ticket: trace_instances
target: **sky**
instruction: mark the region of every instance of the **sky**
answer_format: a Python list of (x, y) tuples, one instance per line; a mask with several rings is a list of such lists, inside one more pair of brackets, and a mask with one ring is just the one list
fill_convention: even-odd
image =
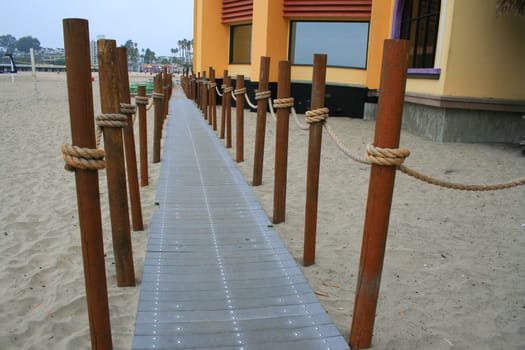
[(106, 39), (115, 39), (118, 47), (130, 39), (138, 44), (139, 49), (149, 49), (155, 52), (156, 56), (171, 56), (170, 48), (177, 48), (177, 40), (193, 38), (193, 0), (125, 0), (26, 0), (21, 2), (13, 1), (2, 1), (0, 13), (0, 35), (12, 34), (16, 39), (25, 36), (31, 36), (39, 40), (41, 47), (52, 48), (64, 48), (62, 20), (66, 18), (80, 18), (87, 19), (89, 23), (90, 40), (96, 40), (98, 35), (104, 35)]

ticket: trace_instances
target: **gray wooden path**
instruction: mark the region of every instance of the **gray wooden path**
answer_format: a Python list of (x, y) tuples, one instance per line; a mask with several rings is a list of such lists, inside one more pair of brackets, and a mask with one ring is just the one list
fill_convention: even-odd
[(194, 104), (177, 91), (170, 102), (170, 115), (168, 119), (157, 196), (159, 207), (153, 215), (136, 320), (133, 349), (163, 349), (266, 350), (349, 349), (347, 344), (322, 308), (297, 265), (284, 246), (249, 186), (244, 180), (231, 158)]

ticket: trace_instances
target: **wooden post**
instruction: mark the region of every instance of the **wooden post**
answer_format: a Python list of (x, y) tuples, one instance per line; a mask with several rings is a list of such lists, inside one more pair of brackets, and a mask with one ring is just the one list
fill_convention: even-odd
[[(222, 99), (221, 102), (221, 119), (220, 134), (220, 138), (223, 139), (225, 138), (225, 134), (226, 114), (226, 108), (227, 110), (226, 101), (226, 97), (224, 93), (224, 89), (222, 89), (223, 93)], [(223, 87), (227, 86), (226, 85), (226, 79), (228, 76), (228, 70), (224, 70), (223, 77)]]
[[(140, 192), (138, 182), (138, 176), (135, 144), (133, 118), (131, 114), (128, 114), (127, 126), (123, 128), (126, 166), (131, 209), (132, 225), (134, 231), (141, 231), (144, 229), (143, 223)], [(131, 103), (129, 87), (129, 80), (127, 60), (127, 47), (118, 47), (116, 52), (117, 56), (117, 66), (119, 74), (119, 88), (120, 102), (128, 104)]]
[[(244, 162), (244, 99), (245, 93), (237, 93), (236, 96), (237, 100), (236, 105), (236, 162)], [(244, 75), (237, 75), (236, 84), (236, 90), (244, 89)]]
[[(289, 124), (289, 118), (290, 108), (279, 108), (276, 112), (276, 119), (275, 155), (274, 182), (273, 215), (273, 223), (280, 223), (285, 221), (286, 201), (287, 170), (288, 152)], [(278, 85), (277, 98), (290, 98), (291, 84), (290, 80), (291, 74), (291, 66), (289, 61), (280, 61), (278, 69)]]
[[(209, 66), (209, 80), (207, 86), (207, 113), (206, 111), (208, 118), (208, 125), (212, 126), (213, 124), (212, 102), (212, 97), (215, 93), (214, 88), (212, 91), (212, 80), (213, 68)], [(214, 84), (214, 79), (213, 82)]]
[[(360, 263), (350, 337), (350, 345), (356, 349), (369, 348), (371, 343), (384, 258), (395, 177), (396, 167), (372, 165), (370, 175), (368, 196), (362, 243)], [(374, 141), (375, 146), (383, 148), (398, 148), (399, 144), (408, 59), (408, 42), (403, 40), (385, 40), (384, 46), (380, 92)]]
[(160, 75), (156, 75), (154, 81), (153, 101), (154, 107), (154, 114), (153, 153), (153, 163), (160, 163), (161, 143), (162, 132), (161, 127), (163, 120), (163, 98), (156, 94), (162, 94), (162, 83)]
[[(267, 99), (261, 99), (257, 101), (257, 110), (256, 125), (254, 151), (254, 159), (252, 183), (253, 186), (258, 186), (262, 184), (262, 179), (264, 154), (266, 122), (267, 106)], [(270, 57), (261, 56), (260, 67), (260, 72), (258, 90), (260, 92), (268, 90), (268, 85), (270, 65)]]
[[(104, 127), (104, 142), (106, 154), (106, 167), (113, 245), (115, 259), (117, 282), (117, 286), (135, 286), (135, 281), (129, 218), (123, 145), (121, 127)], [(116, 53), (116, 42), (112, 40), (101, 40), (98, 43), (99, 77), (99, 81), (102, 113), (120, 113), (119, 81)]]
[(216, 84), (215, 75), (215, 70), (212, 68), (210, 68), (210, 82), (212, 83), (212, 87), (210, 89), (210, 112), (212, 123), (212, 128), (214, 131), (217, 130), (217, 123), (216, 102), (216, 95), (215, 88)]
[[(81, 242), (88, 316), (90, 329), (91, 345), (93, 350), (112, 349), (112, 343), (104, 255), (104, 249), (99, 191), (98, 171), (94, 170), (86, 170), (76, 169), (75, 175)], [(81, 19), (63, 19), (64, 44), (67, 70), (67, 81), (72, 141), (73, 145), (92, 149), (96, 148), (96, 144), (94, 132), (94, 114), (91, 75), (90, 48), (88, 21)]]
[[(315, 260), (316, 235), (318, 202), (318, 189), (320, 169), (320, 162), (322, 139), (322, 130), (323, 126), (322, 122), (319, 122), (310, 124), (309, 133), (308, 159), (307, 164), (306, 194), (305, 215), (304, 242), (303, 265), (308, 266), (314, 264)], [(326, 69), (327, 55), (315, 54), (314, 59), (311, 100), (311, 110), (313, 110), (324, 107)]]
[[(164, 96), (163, 105), (163, 119), (164, 121), (168, 114), (170, 94), (170, 77), (168, 73), (167, 72), (167, 67), (163, 65), (162, 78), (162, 91)], [(162, 133), (164, 123), (161, 123), (161, 135)]]
[(196, 99), (196, 101), (198, 108), (202, 110), (202, 103), (201, 99), (202, 91), (202, 85), (201, 74), (199, 71), (197, 74)]
[[(141, 181), (141, 186), (146, 186), (149, 184), (148, 163), (147, 140), (147, 113), (145, 104), (139, 103), (138, 106), (139, 128), (140, 157)], [(146, 96), (146, 87), (143, 85), (138, 85), (137, 95), (143, 98), (147, 97)]]
[(206, 79), (206, 73), (207, 72), (203, 71), (203, 76), (202, 81), (203, 79), (201, 90), (202, 88), (202, 109), (203, 115), (206, 120), (208, 119), (208, 83)]
[[(226, 117), (226, 148), (232, 148), (232, 129), (231, 112), (231, 108), (232, 92), (230, 91), (228, 92), (224, 92), (223, 95), (224, 104)], [(231, 88), (232, 85), (230, 76), (224, 76), (224, 83), (227, 88)]]

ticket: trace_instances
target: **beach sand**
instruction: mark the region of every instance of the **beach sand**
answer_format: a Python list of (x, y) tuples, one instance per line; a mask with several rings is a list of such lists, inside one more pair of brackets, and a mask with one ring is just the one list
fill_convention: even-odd
[[(427, 185), (398, 172), (394, 195), (372, 349), (525, 349), (525, 186), (494, 192), (459, 192)], [(59, 145), (71, 142), (65, 73), (37, 73), (36, 80), (28, 73), (18, 73), (12, 82), (10, 75), (0, 75), (0, 114), (3, 123), (0, 129), (0, 200), (0, 349), (86, 349), (90, 347), (74, 177), (64, 169)], [(349, 160), (323, 132), (317, 237), (316, 264), (303, 269), (312, 289), (324, 293), (319, 299), (342, 334), (348, 338), (351, 321), (368, 189), (369, 167)], [(463, 183), (496, 183), (525, 176), (525, 160), (519, 147), (512, 145), (437, 143), (403, 132), (400, 144), (413, 152), (404, 164), (440, 178)], [(150, 186), (141, 188), (145, 231), (132, 232), (137, 288), (117, 288), (112, 247), (105, 172), (99, 174), (112, 334), (114, 349), (130, 349), (148, 232), (160, 164), (151, 164), (152, 109), (148, 114)], [(290, 131), (286, 223), (274, 225), (296, 261), (301, 264), (304, 224), (305, 176), (308, 135), (290, 121)], [(349, 148), (362, 152), (373, 137), (374, 123), (357, 119), (333, 117), (329, 122)], [(263, 185), (253, 188), (268, 215), (272, 215), (275, 124), (268, 116)], [(245, 161), (238, 165), (247, 182), (251, 182), (253, 162), (253, 142), (255, 114), (245, 111)], [(93, 85), (95, 113), (100, 113), (98, 80)], [(130, 81), (143, 81), (150, 76), (131, 76)]]

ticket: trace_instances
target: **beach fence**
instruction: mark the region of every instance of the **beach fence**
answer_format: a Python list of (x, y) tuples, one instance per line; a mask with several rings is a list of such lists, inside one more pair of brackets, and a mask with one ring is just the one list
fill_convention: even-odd
[[(406, 79), (408, 42), (404, 40), (385, 40), (382, 62), (380, 94), (374, 140), (367, 146), (365, 154), (356, 153), (344, 144), (328, 122), (328, 109), (324, 107), (326, 67), (327, 55), (315, 54), (313, 60), (313, 70), (311, 104), (303, 123), (298, 119), (294, 107), (294, 100), (290, 92), (290, 61), (279, 61), (277, 97), (272, 101), (268, 85), (270, 57), (261, 57), (259, 84), (255, 95), (256, 105), (252, 103), (244, 88), (242, 76), (237, 76), (237, 85), (234, 91), (227, 69), (223, 75), (222, 94), (215, 84), (205, 83), (198, 73), (198, 78), (186, 71), (182, 79), (184, 91), (188, 97), (201, 107), (201, 97), (208, 98), (211, 109), (215, 110), (215, 92), (222, 98), (220, 125), (218, 137), (225, 140), (225, 148), (231, 148), (231, 99), (244, 96), (248, 104), (257, 111), (254, 148), (252, 186), (262, 185), (267, 107), (276, 123), (273, 213), (273, 223), (285, 222), (289, 117), (291, 112), (298, 127), (309, 133), (306, 187), (303, 264), (307, 266), (315, 263), (316, 232), (321, 145), (323, 128), (338, 148), (351, 160), (371, 166), (360, 260), (349, 343), (353, 349), (369, 348), (372, 344), (372, 338), (383, 265), (395, 176), (397, 170), (426, 183), (445, 188), (464, 191), (489, 191), (505, 189), (525, 184), (525, 177), (496, 184), (486, 185), (453, 183), (431, 177), (404, 165), (404, 161), (410, 154), (410, 150), (399, 147)], [(237, 161), (243, 161), (243, 101), (237, 99), (236, 148), (235, 157)], [(196, 95), (192, 86), (201, 85), (200, 95)]]
[[(118, 286), (136, 286), (132, 252), (130, 230), (142, 231), (143, 224), (133, 126), (138, 107), (141, 174), (141, 186), (148, 185), (146, 113), (149, 101), (147, 84), (137, 86), (135, 104), (131, 104), (126, 48), (117, 48), (114, 40), (97, 40), (101, 105), (101, 114), (94, 118), (88, 21), (83, 19), (63, 19), (63, 26), (66, 57), (68, 96), (72, 137), (72, 145), (62, 145), (62, 151), (67, 169), (75, 172), (82, 249), (91, 343), (93, 349), (111, 349), (112, 345), (105, 268), (98, 175), (99, 170), (106, 169), (112, 237)], [(154, 161), (160, 161), (160, 148), (163, 122), (168, 112), (168, 101), (172, 91), (171, 76), (165, 71), (155, 77), (155, 87), (151, 93), (155, 110)], [(130, 195), (129, 201), (131, 208), (131, 226), (129, 221), (128, 188)], [(103, 140), (104, 149), (99, 148)]]

